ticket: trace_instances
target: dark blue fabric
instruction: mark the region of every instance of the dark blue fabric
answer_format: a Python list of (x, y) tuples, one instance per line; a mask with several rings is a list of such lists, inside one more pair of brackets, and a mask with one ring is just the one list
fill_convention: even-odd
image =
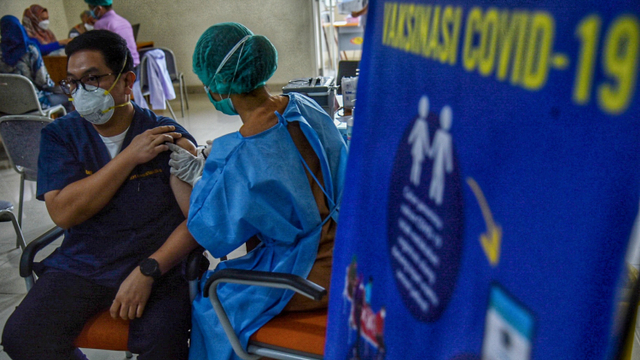
[[(109, 308), (117, 292), (117, 288), (105, 287), (71, 274), (60, 272), (48, 272), (38, 279), (35, 285), (7, 321), (3, 333), (2, 344), (6, 353), (14, 360), (48, 359), (52, 360), (87, 359), (73, 344), (73, 343), (87, 321), (97, 313)], [(161, 278), (154, 286), (142, 317), (130, 322), (128, 348), (138, 355), (139, 360), (178, 360), (187, 358), (187, 346), (190, 324), (190, 302), (188, 296), (188, 286), (177, 267)]]
[[(106, 286), (117, 286), (141, 260), (156, 251), (174, 230), (184, 219), (169, 184), (170, 168), (168, 164), (169, 156), (168, 150), (147, 163), (139, 165), (134, 169), (107, 206), (90, 219), (67, 230), (62, 245), (50, 256), (41, 263), (49, 268), (70, 272)], [(95, 128), (75, 111), (48, 125), (42, 132), (39, 162), (37, 198), (42, 201), (46, 192), (61, 189), (98, 171), (112, 159)], [(149, 129), (164, 125), (172, 125), (187, 138), (195, 143), (193, 137), (181, 126), (171, 119), (157, 116), (149, 110), (143, 110), (134, 104), (135, 116), (124, 140), (122, 149), (126, 148), (135, 136)]]
[(1, 17), (0, 22), (1, 34), (2, 40), (0, 44), (0, 48), (2, 51), (2, 55), (4, 62), (13, 67), (22, 57), (27, 51), (28, 45), (31, 43), (38, 45), (38, 43), (34, 43), (28, 36), (24, 28), (18, 19), (15, 16), (8, 15)]

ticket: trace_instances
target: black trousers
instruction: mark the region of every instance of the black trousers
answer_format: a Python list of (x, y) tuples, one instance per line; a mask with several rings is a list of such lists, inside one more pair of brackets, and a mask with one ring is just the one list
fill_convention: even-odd
[[(118, 289), (101, 286), (69, 273), (49, 271), (42, 275), (7, 321), (3, 332), (2, 343), (5, 352), (14, 360), (54, 360), (87, 359), (73, 344), (85, 324), (92, 316), (110, 307)], [(142, 317), (131, 321), (128, 345), (131, 352), (139, 354), (138, 359), (143, 360), (176, 360), (188, 358), (188, 341), (191, 322), (191, 306), (188, 293), (188, 285), (178, 270), (180, 265), (156, 282)]]

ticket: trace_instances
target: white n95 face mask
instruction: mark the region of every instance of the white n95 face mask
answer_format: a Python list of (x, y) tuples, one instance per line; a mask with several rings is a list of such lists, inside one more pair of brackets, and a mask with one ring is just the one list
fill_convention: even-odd
[(87, 31), (90, 31), (94, 29), (94, 26), (90, 24), (86, 23), (85, 22), (84, 26)]
[(127, 101), (124, 103), (119, 105), (115, 105), (115, 101), (110, 93), (119, 79), (121, 74), (120, 73), (110, 88), (106, 90), (99, 88), (95, 91), (86, 91), (83, 86), (79, 85), (71, 99), (78, 113), (86, 120), (95, 125), (102, 125), (109, 121), (113, 114), (115, 108), (126, 106), (131, 101)]
[(72, 99), (75, 107), (79, 114), (86, 120), (95, 125), (102, 125), (109, 121), (113, 114), (115, 107), (115, 102), (111, 94), (102, 88), (94, 92), (90, 92), (79, 86)]
[(43, 29), (46, 30), (49, 28), (50, 20), (43, 20), (38, 23), (38, 26)]

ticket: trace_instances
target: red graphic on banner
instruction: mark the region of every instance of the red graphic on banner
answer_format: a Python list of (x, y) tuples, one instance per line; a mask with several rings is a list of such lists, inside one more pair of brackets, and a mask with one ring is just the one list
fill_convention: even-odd
[[(347, 267), (344, 294), (345, 298), (351, 303), (349, 319), (349, 327), (356, 331), (356, 337), (352, 352), (350, 359), (360, 359), (369, 358), (378, 360), (384, 359), (385, 352), (384, 335), (384, 326), (386, 311), (383, 306), (377, 313), (372, 309), (370, 304), (372, 287), (372, 280), (371, 278), (365, 283), (363, 275), (357, 273), (357, 264), (354, 258), (350, 265)], [(360, 338), (363, 338), (366, 342), (364, 351), (361, 350)], [(369, 345), (376, 349), (375, 353), (367, 350)]]

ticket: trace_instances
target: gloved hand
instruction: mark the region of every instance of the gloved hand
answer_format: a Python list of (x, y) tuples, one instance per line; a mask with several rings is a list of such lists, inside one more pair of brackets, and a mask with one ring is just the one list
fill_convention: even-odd
[(194, 186), (197, 181), (201, 178), (206, 158), (199, 151), (197, 156), (192, 155), (191, 153), (177, 145), (172, 143), (167, 143), (167, 144), (172, 152), (170, 156), (171, 160), (168, 162), (171, 167), (170, 172), (181, 180)]
[(207, 140), (206, 142), (206, 146), (203, 147), (201, 151), (205, 158), (207, 158), (208, 157), (210, 153), (213, 140)]

